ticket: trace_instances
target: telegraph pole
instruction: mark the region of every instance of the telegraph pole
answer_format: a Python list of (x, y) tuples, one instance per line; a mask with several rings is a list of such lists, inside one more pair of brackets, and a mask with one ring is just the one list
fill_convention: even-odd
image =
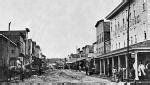
[(130, 28), (129, 30), (130, 26), (130, 0), (128, 3), (128, 14), (127, 23), (128, 21), (127, 25), (128, 23), (127, 28), (127, 64), (126, 62), (127, 66), (127, 81), (129, 81), (129, 32)]
[[(8, 44), (7, 46), (8, 50), (8, 58), (7, 58), (9, 62), (8, 66), (10, 63), (9, 59), (10, 61), (9, 54), (9, 47), (10, 43), (8, 39)], [(11, 22), (9, 22), (8, 31), (8, 38), (9, 40), (10, 38), (10, 30)]]
[[(7, 59), (5, 63), (6, 63), (6, 66), (7, 68), (10, 66), (10, 57), (9, 57), (9, 54), (10, 52), (9, 52), (9, 46), (10, 46), (9, 36), (10, 36), (10, 25), (11, 25), (11, 22), (10, 21), (8, 26), (8, 36), (7, 37), (8, 37), (8, 42), (7, 42), (7, 58), (6, 58)], [(8, 69), (7, 69), (7, 80), (8, 80), (8, 76), (9, 76)], [(5, 58), (4, 59), (5, 59)]]

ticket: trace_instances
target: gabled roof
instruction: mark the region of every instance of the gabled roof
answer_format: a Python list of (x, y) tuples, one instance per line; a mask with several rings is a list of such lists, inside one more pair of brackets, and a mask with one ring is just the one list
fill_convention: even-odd
[(116, 15), (119, 13), (120, 13), (120, 11), (124, 9), (128, 4), (130, 2), (134, 0), (122, 0), (122, 1), (112, 12), (108, 14), (105, 18), (109, 20), (110, 19), (111, 19)]

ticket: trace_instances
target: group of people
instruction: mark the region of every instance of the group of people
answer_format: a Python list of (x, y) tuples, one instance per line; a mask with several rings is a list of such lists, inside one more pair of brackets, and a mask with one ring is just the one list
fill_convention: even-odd
[(143, 64), (141, 60), (138, 67), (138, 74), (139, 80), (144, 80), (148, 75), (148, 69), (150, 69), (149, 66), (150, 68), (150, 63), (146, 63), (146, 65)]
[[(149, 73), (148, 72), (150, 71), (148, 71), (150, 68), (150, 62), (148, 60), (144, 65), (142, 61), (139, 61), (138, 68), (137, 66), (138, 76), (139, 80), (143, 80), (148, 79)], [(135, 63), (134, 61), (133, 67), (131, 71), (131, 75), (134, 80), (135, 78), (135, 72), (136, 68)]]
[[(141, 61), (140, 61), (137, 68), (138, 73), (138, 77), (140, 81), (142, 81), (146, 79), (149, 79), (150, 77), (149, 78), (150, 74), (149, 75), (150, 71), (149, 73), (150, 70), (150, 62), (146, 62), (146, 64), (142, 64), (144, 63)], [(118, 70), (114, 68), (112, 69), (113, 77), (114, 79), (112, 80), (119, 81), (123, 81), (123, 75), (125, 74), (123, 74), (125, 70), (128, 70), (125, 68), (120, 67), (119, 70)], [(130, 70), (129, 74), (129, 78), (134, 79), (135, 79), (135, 71), (136, 67), (134, 66), (135, 62), (133, 65), (133, 69)]]

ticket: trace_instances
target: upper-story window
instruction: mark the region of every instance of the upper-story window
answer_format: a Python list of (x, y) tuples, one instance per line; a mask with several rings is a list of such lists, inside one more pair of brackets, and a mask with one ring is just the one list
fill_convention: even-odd
[(15, 50), (12, 50), (12, 54), (16, 53), (15, 52)]
[(101, 42), (101, 33), (99, 37), (100, 39), (100, 44)]
[(133, 11), (134, 13), (134, 24), (136, 24), (136, 19), (135, 10)]
[(118, 21), (118, 30), (120, 26), (119, 22)]
[(111, 28), (111, 32), (112, 30), (112, 21), (110, 24)]
[(147, 10), (146, 9), (146, 0), (143, 0), (143, 11)]
[(123, 28), (125, 23), (124, 21), (124, 17), (123, 19)]
[(116, 19), (115, 20), (115, 32), (117, 30)]
[(144, 37), (145, 41), (147, 39), (147, 35), (145, 30), (144, 32)]
[(128, 22), (128, 10), (126, 10), (126, 22)]
[(99, 36), (98, 34), (97, 39), (98, 45), (99, 43)]
[(136, 20), (135, 17), (136, 19), (135, 10), (135, 4), (133, 4), (133, 17), (134, 21), (133, 24), (136, 24)]
[(125, 42), (127, 41), (124, 41), (124, 48), (125, 46), (126, 43)]
[(102, 31), (102, 43), (104, 40), (104, 33)]
[(131, 21), (132, 16), (131, 15), (131, 11), (129, 14), (129, 20)]
[(135, 34), (135, 43), (137, 43), (137, 38)]
[(131, 46), (133, 44), (133, 40), (131, 36)]

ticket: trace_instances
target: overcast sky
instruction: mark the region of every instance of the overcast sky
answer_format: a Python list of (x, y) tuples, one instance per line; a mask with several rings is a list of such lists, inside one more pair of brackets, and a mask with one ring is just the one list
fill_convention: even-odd
[(82, 47), (88, 44), (91, 44), (96, 41), (96, 38), (95, 25), (98, 20), (103, 19), (122, 1), (120, 0), (0, 0), (0, 30), (8, 30), (8, 24), (11, 20), (12, 24), (11, 25), (11, 30), (22, 30), (28, 27), (31, 31), (29, 34), (29, 38), (31, 38), (35, 41), (41, 46), (42, 50), (43, 53), (49, 58), (53, 58), (66, 57), (71, 53), (75, 53), (76, 49), (76, 47)]

